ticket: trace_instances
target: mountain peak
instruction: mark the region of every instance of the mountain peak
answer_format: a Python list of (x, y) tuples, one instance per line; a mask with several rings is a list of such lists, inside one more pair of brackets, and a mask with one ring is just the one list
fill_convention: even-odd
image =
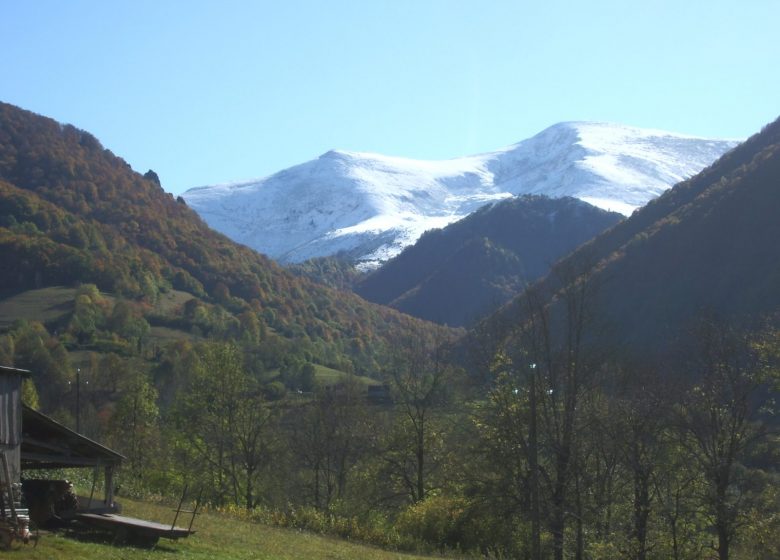
[(539, 194), (555, 197), (571, 196), (599, 207), (627, 215), (678, 182), (698, 172), (735, 145), (736, 141), (704, 139), (661, 131), (600, 122), (574, 121), (558, 123), (523, 141), (497, 151), (439, 161), (429, 161), (333, 149), (312, 160), (252, 182), (186, 191), (183, 198), (213, 227), (238, 241), (287, 263), (344, 251), (369, 268), (399, 253), (429, 229), (442, 227), (464, 217), (484, 204), (522, 194)]
[(346, 151), (337, 149), (331, 149), (321, 155), (320, 155), (318, 159), (343, 159), (348, 157), (352, 154)]
[(671, 137), (695, 139), (706, 139), (698, 136), (658, 129), (641, 127), (605, 121), (563, 121), (552, 125), (543, 131), (559, 129), (568, 129), (577, 131), (579, 133), (584, 134), (600, 132), (615, 135), (627, 134), (636, 137), (646, 137), (650, 136)]

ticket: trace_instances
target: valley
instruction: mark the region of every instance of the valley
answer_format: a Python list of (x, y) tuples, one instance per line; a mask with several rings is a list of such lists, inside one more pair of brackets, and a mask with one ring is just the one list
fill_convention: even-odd
[[(21, 389), (23, 402), (126, 457), (116, 480), (118, 498), (133, 511), (161, 512), (137, 499), (168, 501), (187, 484), (202, 489), (209, 511), (193, 540), (151, 553), (236, 557), (285, 557), (281, 548), (329, 557), (394, 557), (401, 552), (473, 557), (584, 558), (768, 559), (779, 554), (777, 390), (780, 385), (780, 232), (775, 211), (780, 200), (780, 120), (738, 144), (613, 125), (565, 122), (503, 151), (445, 162), (415, 162), (375, 155), (333, 152), (255, 184), (195, 190), (179, 199), (164, 191), (156, 172), (138, 173), (87, 132), (3, 102), (0, 118), (0, 364), (31, 370)], [(104, 554), (106, 546), (52, 536), (41, 546), (53, 556)], [(211, 228), (213, 219), (230, 222), (247, 237), (236, 240)], [(258, 235), (281, 252), (264, 256), (244, 244)], [(259, 207), (250, 202), (265, 187), (285, 206)], [(364, 549), (329, 537), (338, 537), (387, 549)], [(233, 549), (225, 530), (245, 545)]]

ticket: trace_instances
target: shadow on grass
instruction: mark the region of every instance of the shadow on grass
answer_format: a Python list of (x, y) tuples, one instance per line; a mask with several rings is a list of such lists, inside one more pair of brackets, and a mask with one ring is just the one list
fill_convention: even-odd
[(162, 552), (178, 554), (180, 549), (171, 546), (167, 543), (163, 544), (157, 541), (152, 541), (135, 536), (120, 532), (115, 532), (93, 528), (82, 525), (75, 524), (61, 530), (61, 533), (64, 537), (85, 543), (99, 544), (117, 547), (129, 547), (144, 550), (158, 550)]

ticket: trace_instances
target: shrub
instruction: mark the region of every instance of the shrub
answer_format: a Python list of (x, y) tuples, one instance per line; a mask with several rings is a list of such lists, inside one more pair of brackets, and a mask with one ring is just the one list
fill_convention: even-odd
[(410, 506), (397, 518), (396, 527), (400, 535), (410, 537), (418, 541), (432, 545), (442, 551), (446, 548), (458, 548), (461, 543), (461, 528), (466, 505), (463, 499), (440, 496), (430, 496), (424, 500)]

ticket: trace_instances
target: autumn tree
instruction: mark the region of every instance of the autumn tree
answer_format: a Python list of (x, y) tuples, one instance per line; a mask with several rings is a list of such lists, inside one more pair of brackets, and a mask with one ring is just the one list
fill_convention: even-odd
[(199, 472), (206, 476), (209, 487), (213, 489), (213, 498), (219, 503), (230, 502), (252, 508), (257, 505), (262, 470), (270, 462), (272, 442), (272, 412), (265, 404), (259, 384), (246, 373), (240, 349), (236, 345), (224, 343), (206, 343), (197, 348), (197, 358), (190, 384), (181, 396), (176, 412), (177, 425), (185, 443), (186, 455), (194, 463), (185, 465), (193, 475)]
[(745, 461), (753, 444), (766, 434), (765, 427), (759, 422), (758, 411), (763, 399), (760, 391), (772, 370), (763, 362), (757, 338), (713, 321), (705, 320), (701, 324), (696, 336), (695, 346), (685, 366), (685, 372), (695, 380), (676, 410), (676, 419), (681, 443), (693, 464), (700, 470), (707, 485), (704, 503), (718, 538), (716, 549), (720, 560), (729, 560), (731, 546), (743, 521), (744, 509)]
[(157, 401), (159, 395), (144, 371), (135, 370), (119, 381), (121, 394), (110, 422), (110, 431), (114, 445), (128, 457), (129, 468), (132, 475), (137, 481), (143, 482), (147, 473), (158, 454), (160, 441), (159, 411)]
[(291, 444), (303, 471), (304, 485), (308, 490), (306, 498), (318, 509), (330, 510), (335, 501), (344, 499), (351, 474), (367, 449), (368, 423), (364, 386), (353, 378), (347, 378), (342, 384), (332, 387), (318, 389), (313, 399), (300, 410), (295, 410), (295, 418), (291, 418), (292, 428)]
[(631, 510), (627, 549), (623, 551), (632, 560), (646, 560), (650, 547), (649, 541), (650, 518), (655, 508), (656, 492), (655, 484), (665, 463), (669, 460), (669, 450), (666, 440), (669, 424), (669, 414), (671, 407), (671, 398), (669, 392), (664, 390), (658, 370), (648, 365), (631, 364), (616, 366), (614, 392), (610, 395), (608, 412), (598, 426), (611, 440), (617, 452), (618, 463), (625, 473), (628, 491), (626, 498)]
[(61, 412), (60, 417), (63, 418), (75, 412), (68, 402), (63, 401), (63, 395), (67, 394), (69, 381), (73, 379), (73, 369), (70, 364), (68, 353), (56, 338), (51, 337), (43, 325), (37, 322), (17, 321), (14, 325), (10, 335), (13, 339), (13, 344), (10, 348), (13, 352), (13, 365), (33, 372), (32, 378), (39, 393), (41, 404), (45, 410)]
[(416, 502), (424, 500), (430, 487), (429, 475), (436, 467), (431, 454), (436, 429), (434, 415), (436, 408), (443, 403), (450, 388), (448, 384), (453, 378), (453, 369), (445, 360), (446, 345), (444, 340), (435, 340), (420, 333), (407, 339), (403, 345), (399, 345), (395, 358), (386, 374), (398, 413), (399, 423), (388, 442), (389, 446), (384, 456), (389, 468), (389, 472), (401, 485), (411, 501)]
[(530, 286), (514, 303), (515, 321), (507, 321), (503, 342), (496, 353), (496, 377), (491, 400), (492, 411), (488, 420), (500, 423), (489, 427), (488, 433), (498, 430), (505, 432), (499, 441), (505, 449), (497, 451), (495, 468), (506, 473), (499, 476), (506, 480), (516, 479), (515, 487), (524, 488), (524, 507), (530, 522), (530, 557), (534, 560), (541, 558), (542, 525), (544, 521), (552, 538), (553, 558), (563, 560), (567, 521), (573, 518), (575, 523), (575, 556), (581, 559), (584, 553), (584, 522), (580, 497), (578, 443), (588, 396), (596, 384), (596, 377), (604, 358), (599, 346), (601, 333), (595, 315), (595, 283), (570, 267), (556, 270), (555, 293), (549, 293), (548, 287)]

